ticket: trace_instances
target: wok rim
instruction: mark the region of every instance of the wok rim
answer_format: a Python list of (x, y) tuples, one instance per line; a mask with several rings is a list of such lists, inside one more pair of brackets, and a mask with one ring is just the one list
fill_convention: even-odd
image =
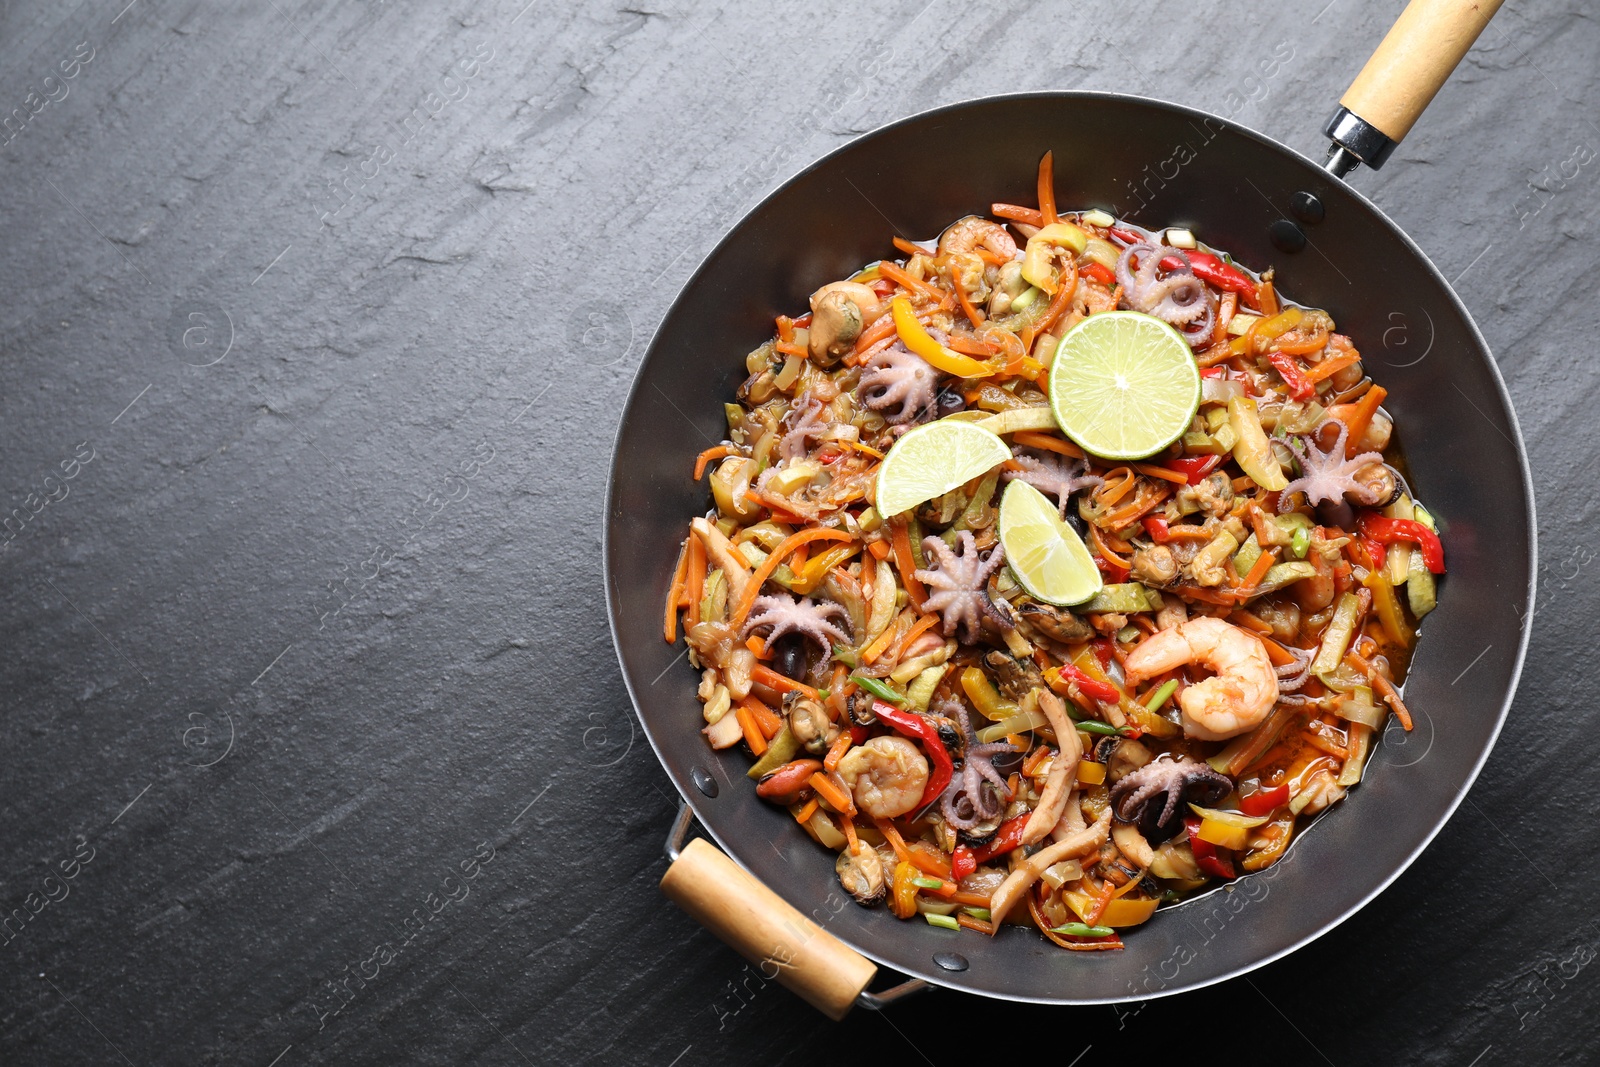
[[(1509, 427), (1523, 494), (1528, 543), (1527, 612), (1520, 617), (1510, 676), (1487, 741), (1441, 815), (1412, 850), (1356, 902), (1290, 944), (1224, 972), (1135, 996), (1069, 997), (1010, 994), (949, 980), (964, 972), (937, 973), (930, 967), (907, 968), (834, 933), (843, 944), (883, 968), (923, 980), (931, 986), (1007, 1002), (1071, 1006), (1092, 1006), (1142, 1002), (1207, 988), (1254, 972), (1293, 953), (1337, 928), (1373, 901), (1411, 867), (1453, 817), (1480, 774), (1497, 743), (1517, 693), (1536, 612), (1538, 548), (1536, 501), (1525, 441), (1514, 406), (1494, 354), (1472, 314), (1448, 280), (1411, 236), (1347, 179), (1338, 179), (1348, 193), (1392, 233), (1437, 283), (1470, 332), (1476, 348), (1472, 355), (1486, 366)], [(888, 133), (974, 107), (1033, 100), (1067, 100), (1093, 104), (1114, 102), (1164, 110), (1186, 118), (1221, 123), (1226, 129), (1253, 140), (1326, 180), (1332, 176), (1311, 158), (1270, 136), (1212, 113), (1155, 97), (1095, 90), (1050, 90), (984, 95), (920, 111), (859, 134), (800, 168), (739, 215), (680, 285), (640, 358), (613, 437), (601, 547), (608, 625), (620, 668), (627, 665), (612, 592), (611, 539), (617, 487), (617, 461), (624, 433), (645, 385), (645, 371), (663, 327), (677, 315), (686, 297), (710, 265), (736, 238), (748, 219), (805, 177), (832, 165), (859, 145)], [(624, 687), (656, 760), (708, 836), (745, 872), (757, 877), (705, 819), (692, 791), (666, 763), (626, 668), (620, 670)]]

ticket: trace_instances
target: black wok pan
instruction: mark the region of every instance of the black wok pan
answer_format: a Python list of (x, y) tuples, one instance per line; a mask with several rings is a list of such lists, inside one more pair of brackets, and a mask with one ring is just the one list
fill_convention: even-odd
[[(856, 140), (800, 173), (743, 218), (699, 268), (664, 319), (639, 370), (618, 437), (611, 479), (605, 553), (611, 622), (626, 683), (655, 752), (700, 822), (745, 871), (825, 927), (820, 934), (700, 840), (674, 865), (663, 886), (699, 918), (828, 1013), (839, 1016), (873, 973), (856, 953), (931, 984), (1007, 999), (1082, 1004), (1137, 1000), (1203, 986), (1266, 964), (1336, 926), (1392, 882), (1439, 831), (1473, 782), (1498, 733), (1515, 689), (1532, 609), (1535, 548), (1532, 489), (1514, 414), (1487, 345), (1454, 292), (1414, 242), (1340, 177), (1359, 161), (1379, 166), (1489, 17), (1461, 29), (1456, 0), (1416, 0), (1351, 91), (1327, 132), (1337, 140), (1326, 168), (1265, 137), (1191, 108), (1103, 93), (1028, 94), (978, 100), (914, 116)], [(1158, 915), (1128, 936), (1125, 951), (1087, 955), (1061, 951), (1030, 929), (1004, 928), (995, 939), (945, 933), (841, 902), (832, 862), (783, 811), (757, 801), (744, 774), (747, 757), (710, 751), (701, 735), (694, 672), (661, 637), (662, 602), (688, 518), (705, 511), (706, 490), (687, 475), (694, 455), (725, 434), (722, 406), (743, 378), (742, 355), (770, 335), (773, 315), (803, 308), (812, 290), (888, 253), (891, 235), (926, 240), (951, 221), (1000, 201), (1033, 203), (1037, 162), (1053, 149), (1058, 201), (1066, 208), (1100, 207), (1146, 226), (1184, 225), (1252, 267), (1276, 266), (1280, 292), (1328, 311), (1364, 353), (1370, 373), (1386, 387), (1418, 495), (1440, 519), (1450, 563), (1437, 610), (1427, 618), (1405, 692), (1418, 724), (1409, 737), (1391, 724), (1359, 788), (1302, 836), (1277, 866)]]

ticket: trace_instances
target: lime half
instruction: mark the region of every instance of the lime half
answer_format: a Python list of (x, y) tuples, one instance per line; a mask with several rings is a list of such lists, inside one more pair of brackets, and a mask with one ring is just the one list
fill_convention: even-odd
[(1122, 460), (1146, 458), (1166, 447), (1186, 432), (1202, 398), (1198, 367), (1190, 347), (1177, 330), (1155, 317), (1130, 310), (1092, 314), (1064, 336), (1057, 350), (1050, 374), (1050, 399), (1053, 413), (1066, 435), (1090, 453), (1104, 458)]
[(1005, 553), (1005, 561), (1021, 585), (1036, 599), (1060, 606), (1083, 603), (1098, 594), (1102, 587), (1101, 575), (1083, 541), (1072, 527), (1060, 518), (1057, 506), (1033, 486), (1020, 480), (1012, 480), (1002, 496), (999, 512), (999, 537)]
[(875, 506), (882, 517), (889, 518), (943, 494), (987, 472), (1012, 457), (1010, 449), (998, 436), (969, 422), (942, 420), (908, 431), (892, 446), (879, 468)]

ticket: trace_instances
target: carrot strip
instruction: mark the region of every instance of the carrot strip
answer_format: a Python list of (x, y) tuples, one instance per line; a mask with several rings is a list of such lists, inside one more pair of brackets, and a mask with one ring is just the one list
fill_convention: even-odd
[(815, 789), (818, 796), (841, 814), (853, 816), (856, 812), (853, 800), (835, 776), (815, 771), (808, 780), (810, 785)]
[[(1120, 501), (1134, 486), (1136, 479), (1131, 469), (1127, 467), (1119, 467), (1107, 472), (1105, 485), (1094, 492), (1098, 503), (1108, 508)], [(1113, 478), (1121, 478), (1113, 485)]]
[(1104, 884), (1095, 902), (1094, 908), (1086, 919), (1087, 925), (1093, 926), (1097, 925), (1110, 903), (1117, 888), (1115, 884), (1108, 879)]
[(1045, 226), (1059, 221), (1056, 209), (1053, 182), (1053, 151), (1047, 151), (1040, 162), (1037, 182), (1040, 213)]
[(847, 730), (840, 732), (839, 736), (830, 748), (823, 762), (824, 769), (830, 773), (836, 770), (838, 762), (851, 746), (853, 742), (852, 734)]
[[(1274, 666), (1282, 666), (1297, 662), (1297, 658), (1293, 655), (1278, 641), (1272, 637), (1262, 636), (1262, 642)], [(1250, 614), (1241, 611), (1234, 614)]]
[(699, 539), (691, 533), (680, 550), (680, 554), (675, 569), (668, 596), (664, 622), (664, 638), (667, 643), (672, 644), (676, 642), (678, 614), (686, 577), (688, 554), (688, 543)]
[(902, 658), (915, 640), (940, 620), (939, 616), (930, 614), (922, 617), (911, 627), (900, 641), (895, 651), (896, 659)]
[(1346, 458), (1352, 458), (1361, 451), (1359, 444), (1375, 413), (1387, 394), (1386, 388), (1374, 384), (1358, 401), (1347, 422), (1348, 430), (1346, 450)]
[(758, 662), (752, 671), (752, 680), (780, 693), (795, 690), (812, 699), (819, 699), (819, 694), (816, 689), (806, 684), (777, 673), (770, 668)]
[(881, 634), (871, 642), (861, 653), (861, 658), (864, 663), (873, 664), (882, 656), (893, 640), (896, 632), (898, 617), (885, 626)]
[(753, 755), (759, 757), (765, 753), (768, 747), (766, 737), (761, 731), (753, 715), (748, 708), (741, 704), (733, 710), (744, 736), (745, 740)]
[(892, 547), (901, 582), (914, 606), (920, 611), (927, 594), (921, 583), (915, 576), (915, 565), (908, 534), (908, 524), (902, 521), (891, 524), (893, 528), (893, 540)]
[(1034, 771), (1049, 753), (1049, 749), (1041, 744), (1024, 762), (1021, 769), (1022, 773), (1025, 777), (1032, 777)]
[(854, 823), (853, 819), (847, 816), (843, 818), (842, 823), (849, 848), (852, 853), (856, 852), (859, 848), (859, 840)]
[(991, 214), (1009, 221), (1018, 222), (1039, 227), (1044, 225), (1043, 215), (1039, 210), (1022, 206), (1005, 203), (992, 203), (991, 208)]
[(1314, 384), (1358, 362), (1361, 358), (1359, 352), (1353, 349), (1322, 361), (1308, 368), (1304, 372), (1306, 378)]
[(874, 824), (889, 843), (900, 861), (915, 864), (912, 856), (902, 836), (891, 820), (875, 817)]
[(853, 540), (853, 535), (841, 530), (820, 527), (802, 530), (790, 535), (773, 550), (754, 573), (729, 622), (734, 630), (741, 629), (762, 586), (786, 556), (802, 545), (821, 540)]
[(982, 327), (985, 320), (984, 315), (974, 307), (966, 291), (959, 266), (952, 264), (951, 269), (952, 281), (959, 304), (962, 310), (975, 329)]
[(740, 701), (740, 706), (746, 707), (750, 712), (765, 738), (771, 739), (778, 733), (782, 726), (782, 719), (764, 703), (752, 695), (748, 695)]
[(1267, 571), (1276, 561), (1280, 550), (1275, 547), (1260, 553), (1236, 591), (1237, 595), (1241, 601), (1253, 595), (1257, 587)]
[(994, 931), (993, 923), (977, 919), (964, 912), (957, 912), (955, 917), (959, 926), (975, 931), (988, 936), (992, 936)]
[(795, 819), (798, 823), (805, 823), (814, 815), (820, 806), (820, 803), (814, 795), (797, 811), (793, 814)]
[(1042, 449), (1075, 458), (1085, 458), (1083, 451), (1069, 441), (1040, 432), (1028, 431), (1019, 431), (1011, 436), (1015, 444)]
[(694, 473), (695, 480), (699, 480), (704, 474), (705, 468), (711, 460), (722, 458), (735, 453), (736, 449), (729, 445), (718, 445), (703, 451), (697, 457)]
[(1275, 342), (1274, 347), (1277, 351), (1292, 355), (1307, 355), (1318, 351), (1325, 347), (1330, 336), (1328, 331), (1324, 328), (1320, 328), (1304, 341), (1286, 343), (1281, 337)]
[(915, 244), (898, 236), (892, 237), (892, 242), (897, 249), (909, 256), (918, 255), (932, 255), (930, 250)]
[[(1229, 614), (1229, 618), (1237, 624), (1261, 636), (1269, 635), (1272, 631), (1270, 626), (1258, 617), (1243, 608), (1239, 608)], [(1275, 665), (1279, 665), (1280, 661), (1269, 646), (1268, 652)]]
[[(1035, 337), (1048, 332), (1065, 312), (1077, 288), (1078, 274), (1075, 261), (1069, 261), (1067, 269), (1059, 279), (1057, 289), (1045, 314), (1034, 329)], [(1031, 350), (1031, 342), (1026, 347)]]
[(771, 653), (765, 650), (763, 639), (758, 636), (752, 635), (745, 642), (746, 647), (760, 659), (770, 658)]
[(691, 537), (689, 544), (684, 594), (687, 598), (688, 615), (685, 621), (686, 628), (696, 625), (701, 621), (701, 602), (703, 595), (707, 564), (705, 546), (698, 536)]
[(858, 357), (863, 354), (874, 345), (894, 335), (896, 331), (895, 325), (891, 314), (886, 313), (861, 333), (855, 343), (855, 353)]
[(948, 898), (952, 902), (960, 905), (987, 908), (991, 901), (991, 895), (959, 890)]
[(880, 274), (911, 292), (920, 293), (933, 299), (942, 301), (949, 295), (945, 291), (916, 278), (894, 264), (884, 261), (879, 264)]
[(1390, 681), (1381, 675), (1371, 663), (1355, 652), (1347, 652), (1346, 659), (1357, 669), (1366, 674), (1373, 687), (1377, 688), (1384, 697), (1391, 705), (1405, 730), (1409, 732), (1413, 725), (1411, 716), (1401, 699), (1399, 693)]
[(1136, 471), (1149, 477), (1160, 479), (1180, 484), (1187, 484), (1187, 476), (1178, 472), (1162, 467), (1150, 464), (1134, 463), (1133, 467)]
[(882, 539), (878, 539), (868, 543), (867, 547), (869, 552), (874, 559), (880, 562), (887, 559), (891, 551), (890, 543)]
[(1125, 570), (1131, 569), (1131, 561), (1116, 554), (1105, 544), (1099, 527), (1088, 523), (1091, 541), (1098, 554), (1108, 562)]

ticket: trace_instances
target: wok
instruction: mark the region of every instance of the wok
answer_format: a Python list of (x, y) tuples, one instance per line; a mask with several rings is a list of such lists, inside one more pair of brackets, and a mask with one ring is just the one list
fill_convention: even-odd
[[(1325, 130), (1335, 142), (1323, 167), (1269, 138), (1202, 112), (1145, 98), (1090, 92), (1028, 94), (981, 99), (907, 118), (847, 144), (794, 177), (741, 220), (700, 266), (665, 317), (638, 372), (618, 435), (610, 483), (605, 552), (609, 614), (624, 678), (650, 743), (687, 803), (674, 830), (664, 891), (749, 958), (836, 1019), (854, 1002), (873, 1007), (926, 984), (1019, 1001), (1086, 1004), (1145, 999), (1211, 984), (1275, 960), (1338, 925), (1398, 877), (1441, 828), (1471, 785), (1502, 726), (1520, 671), (1532, 608), (1535, 552), (1533, 497), (1515, 415), (1486, 343), (1448, 283), (1403, 232), (1341, 178), (1358, 165), (1380, 166), (1486, 23), (1496, 3), (1414, 0), (1363, 71)], [(894, 234), (922, 240), (994, 201), (1033, 203), (1036, 167), (1044, 151), (1054, 150), (1058, 202), (1065, 208), (1101, 207), (1146, 226), (1181, 225), (1254, 267), (1276, 266), (1280, 292), (1329, 312), (1363, 352), (1370, 373), (1387, 388), (1417, 495), (1439, 517), (1450, 569), (1422, 635), (1404, 694), (1418, 721), (1410, 736), (1391, 723), (1359, 787), (1297, 840), (1279, 865), (1159, 914), (1129, 935), (1124, 952), (1065, 953), (1029, 929), (1004, 928), (995, 939), (943, 933), (844, 902), (830, 860), (784, 811), (757, 801), (744, 774), (749, 760), (705, 745), (693, 671), (661, 636), (661, 607), (688, 518), (705, 511), (706, 490), (688, 476), (694, 455), (725, 434), (722, 406), (744, 377), (741, 356), (769, 336), (774, 315), (804, 307), (812, 290), (884, 255)], [(912, 978), (887, 994), (864, 993), (876, 970), (871, 960)], [(692, 814), (738, 866), (701, 838), (680, 850)]]

